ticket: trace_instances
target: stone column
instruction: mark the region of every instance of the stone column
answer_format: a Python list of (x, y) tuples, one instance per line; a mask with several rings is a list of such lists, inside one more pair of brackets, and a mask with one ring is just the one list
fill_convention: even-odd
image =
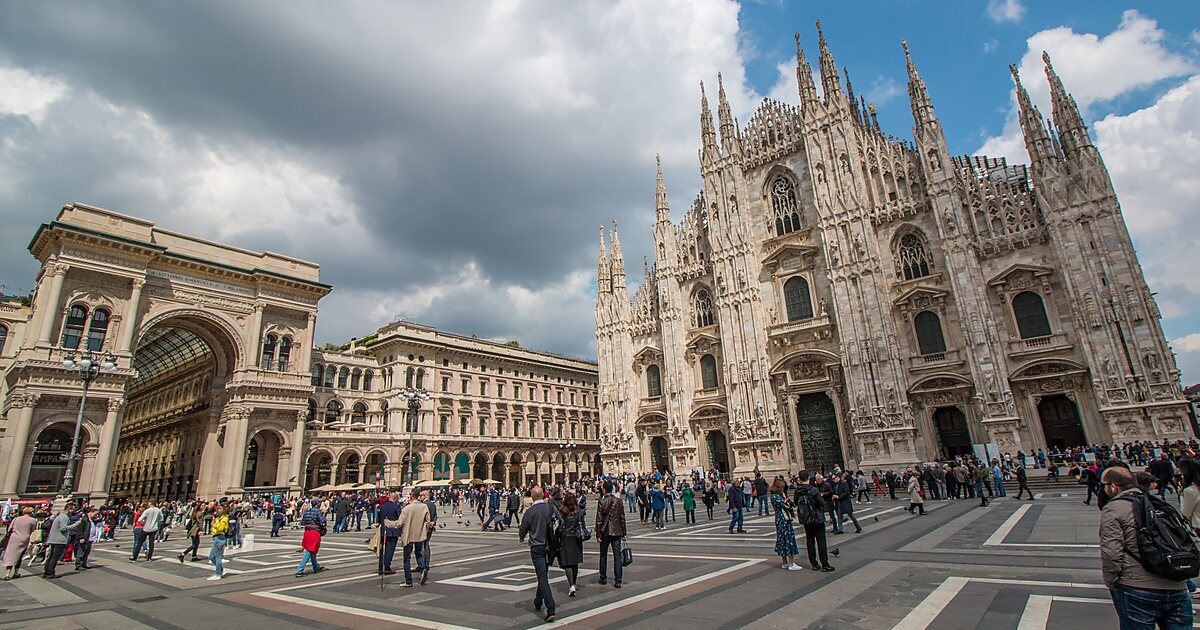
[(304, 334), (303, 345), (299, 350), (300, 354), (297, 364), (299, 373), (311, 373), (311, 361), (314, 341), (316, 313), (310, 312), (307, 317), (307, 327)]
[[(338, 485), (338, 465), (336, 461), (330, 464), (330, 478), (328, 483), (331, 485)], [(319, 473), (318, 475), (318, 482), (319, 480)]]
[(63, 264), (51, 263), (48, 270), (52, 275), (52, 282), (50, 292), (43, 303), (42, 307), (44, 311), (38, 338), (38, 344), (50, 344), (52, 335), (58, 314), (61, 310), (60, 305), (65, 278), (68, 267)]
[(122, 329), (117, 350), (121, 352), (131, 352), (133, 339), (136, 329), (137, 319), (140, 308), (142, 291), (146, 281), (140, 277), (132, 280), (132, 290), (130, 299), (122, 318)]
[(7, 461), (3, 482), (0, 486), (0, 495), (7, 496), (14, 496), (18, 494), (18, 485), (22, 471), (25, 467), (25, 452), (28, 446), (34, 412), (40, 398), (40, 394), (20, 394), (13, 397), (13, 403), (9, 412), (8, 428), (5, 433), (10, 435), (6, 451)]
[(292, 435), (289, 466), (289, 476), (286, 484), (290, 490), (298, 490), (307, 484), (307, 480), (303, 478), (305, 471), (305, 460), (304, 443), (307, 414), (306, 410), (297, 411), (296, 426)]
[(111, 473), (110, 468), (115, 457), (118, 443), (120, 428), (123, 418), (121, 411), (125, 400), (117, 398), (109, 398), (107, 404), (107, 414), (101, 432), (97, 456), (95, 463), (95, 472), (90, 489), (91, 495), (102, 499), (108, 497)]
[(366, 467), (365, 463), (359, 463), (357, 470), (358, 475), (357, 478), (357, 483), (363, 483), (366, 481), (365, 477)]
[(248, 421), (251, 411), (248, 407), (236, 406), (226, 411), (224, 456), (226, 460), (226, 479), (223, 485), (225, 493), (239, 489), (243, 486), (247, 441)]
[(248, 353), (249, 363), (255, 368), (260, 368), (260, 364), (262, 345), (263, 341), (262, 336), (262, 325), (264, 306), (261, 304), (256, 304), (248, 333)]

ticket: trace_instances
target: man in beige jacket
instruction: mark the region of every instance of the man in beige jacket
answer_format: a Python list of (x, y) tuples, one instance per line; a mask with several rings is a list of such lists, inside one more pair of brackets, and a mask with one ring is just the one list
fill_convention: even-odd
[(1151, 573), (1144, 568), (1138, 560), (1137, 524), (1134, 509), (1141, 507), (1142, 491), (1138, 488), (1134, 474), (1125, 467), (1111, 466), (1102, 473), (1101, 480), (1106, 494), (1113, 498), (1103, 507), (1100, 524), (1101, 567), (1104, 581), (1109, 590), (1123, 628), (1192, 628), (1193, 610), (1184, 581), (1173, 581)]
[(421, 585), (426, 584), (428, 577), (428, 569), (425, 562), (424, 549), (424, 542), (428, 536), (430, 519), (429, 507), (419, 499), (420, 489), (414, 489), (410, 502), (401, 510), (400, 519), (402, 532), (399, 542), (404, 545), (404, 559), (405, 587), (413, 587), (413, 581), (411, 567), (411, 557), (415, 549), (418, 568), (421, 574)]

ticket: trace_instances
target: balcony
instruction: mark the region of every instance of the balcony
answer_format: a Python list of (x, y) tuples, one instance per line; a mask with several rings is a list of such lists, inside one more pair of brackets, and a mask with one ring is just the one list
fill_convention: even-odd
[(1009, 341), (1009, 355), (1015, 358), (1020, 358), (1042, 354), (1070, 351), (1073, 347), (1065, 333), (1058, 333), (1045, 336)]
[(915, 371), (920, 371), (928, 369), (934, 369), (951, 367), (963, 364), (959, 351), (955, 349), (948, 349), (943, 352), (909, 357), (909, 369)]

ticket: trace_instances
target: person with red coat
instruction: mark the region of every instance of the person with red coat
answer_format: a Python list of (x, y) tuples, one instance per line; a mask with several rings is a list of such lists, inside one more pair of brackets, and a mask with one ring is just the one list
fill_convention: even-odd
[(319, 507), (320, 499), (313, 499), (310, 508), (304, 512), (301, 521), (301, 526), (304, 531), (302, 545), (304, 552), (296, 571), (296, 577), (302, 577), (305, 573), (305, 565), (311, 560), (314, 575), (324, 570), (317, 561), (317, 554), (319, 550), (321, 538), (326, 530), (327, 524), (325, 516)]

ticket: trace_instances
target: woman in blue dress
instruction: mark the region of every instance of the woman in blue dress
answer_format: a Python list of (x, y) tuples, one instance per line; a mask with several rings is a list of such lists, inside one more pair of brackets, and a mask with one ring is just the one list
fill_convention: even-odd
[(802, 569), (794, 562), (798, 549), (792, 521), (793, 508), (785, 498), (787, 488), (786, 483), (782, 477), (776, 477), (770, 489), (770, 501), (775, 517), (776, 534), (775, 553), (780, 556), (782, 561), (781, 568), (786, 570), (797, 571)]

